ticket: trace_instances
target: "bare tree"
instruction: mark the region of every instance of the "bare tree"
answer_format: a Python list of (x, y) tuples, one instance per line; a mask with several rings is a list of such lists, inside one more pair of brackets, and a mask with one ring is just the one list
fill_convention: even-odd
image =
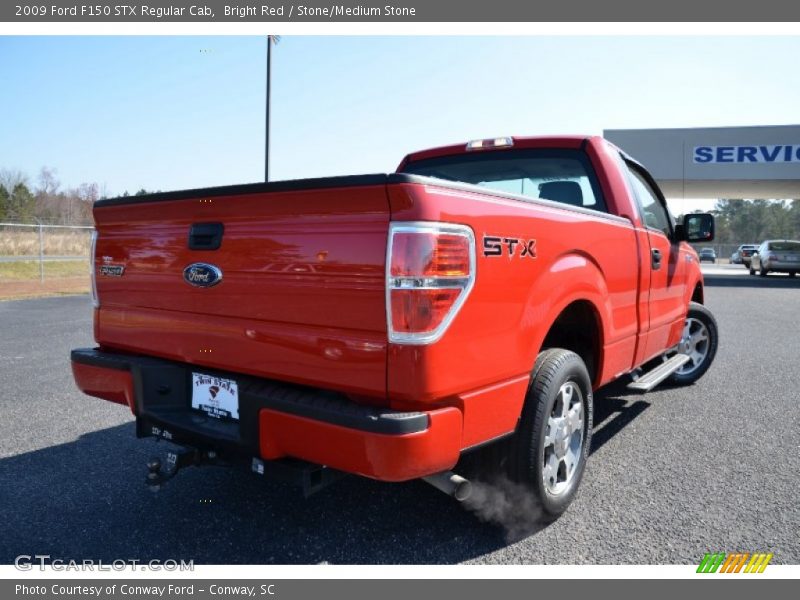
[(36, 215), (39, 220), (47, 222), (63, 222), (61, 211), (61, 207), (63, 195), (59, 193), (60, 182), (56, 178), (56, 169), (45, 166), (41, 168), (38, 178), (38, 183), (34, 193), (36, 200)]
[(38, 181), (39, 185), (36, 191), (37, 195), (41, 195), (47, 197), (57, 194), (60, 184), (56, 177), (57, 171), (55, 168), (43, 166), (39, 173)]

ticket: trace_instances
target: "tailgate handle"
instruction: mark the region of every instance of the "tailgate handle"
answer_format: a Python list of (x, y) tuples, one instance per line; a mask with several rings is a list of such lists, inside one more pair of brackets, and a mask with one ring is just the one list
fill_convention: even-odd
[(188, 246), (190, 250), (218, 250), (221, 244), (224, 228), (223, 223), (195, 223), (190, 226)]

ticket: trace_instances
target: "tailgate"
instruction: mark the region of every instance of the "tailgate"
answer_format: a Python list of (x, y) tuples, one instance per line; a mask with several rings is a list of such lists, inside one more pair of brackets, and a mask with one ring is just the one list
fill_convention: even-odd
[[(95, 336), (100, 345), (196, 364), (213, 369), (250, 374), (367, 395), (385, 395), (386, 343), (384, 272), (389, 215), (385, 176), (366, 176), (212, 189), (97, 202), (94, 213), (98, 234), (94, 261), (100, 307), (96, 315)], [(204, 234), (221, 231), (219, 249), (190, 249), (190, 230)], [(192, 275), (191, 264), (206, 265)]]

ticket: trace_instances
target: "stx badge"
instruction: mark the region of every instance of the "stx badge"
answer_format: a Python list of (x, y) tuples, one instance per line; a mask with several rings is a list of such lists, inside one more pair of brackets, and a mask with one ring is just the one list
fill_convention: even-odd
[(499, 257), (505, 255), (510, 259), (515, 257), (524, 258), (528, 257), (534, 259), (536, 258), (536, 239), (528, 240), (512, 237), (493, 236), (483, 235), (483, 255), (486, 257)]

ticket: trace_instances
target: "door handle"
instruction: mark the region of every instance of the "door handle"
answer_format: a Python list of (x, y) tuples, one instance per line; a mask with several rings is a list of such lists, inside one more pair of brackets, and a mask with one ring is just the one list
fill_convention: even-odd
[(660, 250), (656, 249), (651, 249), (651, 266), (653, 270), (658, 270), (661, 266), (662, 255)]

